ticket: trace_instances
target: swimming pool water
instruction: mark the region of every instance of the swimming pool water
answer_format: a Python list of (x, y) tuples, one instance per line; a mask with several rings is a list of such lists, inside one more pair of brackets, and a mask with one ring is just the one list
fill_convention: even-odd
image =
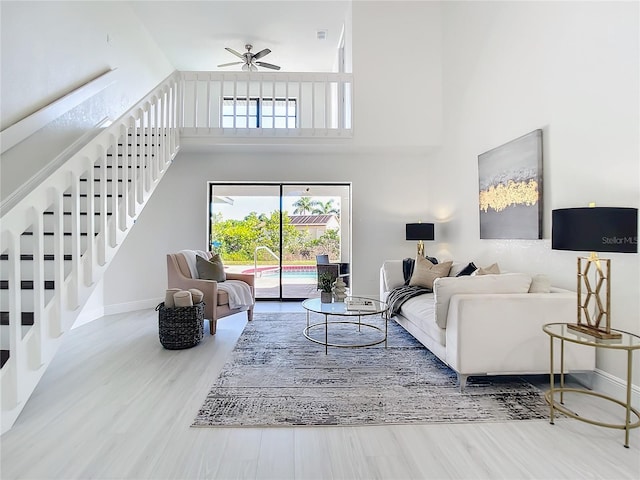
[[(317, 278), (317, 271), (315, 267), (290, 267), (284, 266), (282, 272), (282, 277), (286, 279), (295, 279), (306, 278), (313, 279)], [(259, 274), (259, 277), (264, 278), (277, 278), (280, 274), (279, 270), (274, 268), (275, 269), (266, 269)], [(252, 273), (253, 269), (243, 271), (243, 273)]]

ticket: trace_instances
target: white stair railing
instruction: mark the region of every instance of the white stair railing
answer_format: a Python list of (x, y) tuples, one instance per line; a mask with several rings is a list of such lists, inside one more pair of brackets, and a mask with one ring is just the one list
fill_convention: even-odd
[[(69, 147), (69, 160), (53, 163), (30, 181), (24, 190), (10, 196), (0, 206), (0, 396), (2, 434), (11, 428), (53, 357), (65, 332), (69, 330), (178, 151), (186, 137), (263, 137), (267, 143), (269, 138), (297, 137), (312, 139), (352, 138), (352, 74), (334, 73), (313, 73), (175, 72), (126, 113), (84, 145)], [(245, 103), (257, 98), (263, 107), (272, 101), (271, 127), (243, 128), (238, 108), (244, 98)], [(285, 120), (284, 128), (278, 125), (276, 104), (294, 115), (295, 121)], [(234, 105), (232, 126), (224, 125), (223, 112), (225, 102)]]
[(19, 200), (12, 198), (11, 206), (3, 205), (0, 229), (0, 309), (2, 364), (0, 372), (2, 434), (12, 426), (54, 355), (64, 334), (71, 328), (87, 299), (100, 279), (179, 149), (178, 123), (180, 76), (176, 71), (125, 114), (80, 149), (43, 181)]

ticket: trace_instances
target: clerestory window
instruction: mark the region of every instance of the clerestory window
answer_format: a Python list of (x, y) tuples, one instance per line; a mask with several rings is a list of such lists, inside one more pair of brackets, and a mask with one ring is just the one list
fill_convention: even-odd
[(297, 100), (292, 98), (251, 98), (224, 97), (222, 108), (222, 128), (296, 128), (297, 124)]

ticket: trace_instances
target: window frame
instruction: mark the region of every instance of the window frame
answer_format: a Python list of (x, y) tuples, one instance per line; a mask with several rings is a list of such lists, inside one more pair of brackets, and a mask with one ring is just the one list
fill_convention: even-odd
[[(298, 99), (295, 97), (265, 97), (243, 97), (223, 96), (221, 99), (222, 104), (220, 110), (222, 128), (244, 128), (251, 129), (256, 128), (283, 129), (298, 128)], [(277, 102), (285, 102), (285, 115), (276, 115)], [(238, 102), (244, 102), (247, 113), (243, 115), (237, 115), (238, 106)], [(272, 115), (263, 116), (263, 110), (269, 107), (264, 105), (265, 102), (271, 102)], [(231, 106), (233, 113), (229, 115), (225, 114), (225, 102), (233, 102)], [(247, 125), (243, 127), (238, 127), (237, 123), (239, 118), (243, 118), (247, 120)], [(273, 125), (268, 127), (264, 127), (264, 118), (272, 119)], [(276, 126), (276, 119), (284, 119), (285, 123), (285, 127), (280, 127)], [(225, 119), (232, 119), (232, 125), (225, 127)], [(252, 103), (255, 103), (255, 115), (250, 114), (252, 107)], [(293, 103), (293, 115), (288, 114)], [(293, 120), (293, 126), (289, 126), (289, 120)], [(255, 126), (251, 126), (253, 119), (255, 119)]]

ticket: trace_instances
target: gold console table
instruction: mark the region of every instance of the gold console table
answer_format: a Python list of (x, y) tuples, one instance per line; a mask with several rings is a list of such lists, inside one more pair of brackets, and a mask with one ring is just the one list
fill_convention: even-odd
[[(625, 439), (624, 446), (629, 449), (629, 433), (631, 429), (640, 427), (640, 412), (631, 406), (632, 378), (632, 368), (633, 352), (640, 349), (640, 336), (626, 332), (612, 329), (612, 332), (621, 334), (621, 338), (611, 339), (601, 339), (569, 328), (567, 323), (551, 323), (543, 326), (544, 332), (550, 336), (550, 390), (545, 394), (545, 398), (550, 407), (550, 423), (554, 424), (555, 409), (572, 418), (588, 423), (604, 427), (625, 430)], [(595, 348), (622, 350), (627, 352), (626, 400), (622, 401), (607, 395), (582, 388), (571, 388), (565, 387), (564, 378), (564, 345), (566, 341)], [(580, 416), (570, 410), (564, 406), (564, 392), (570, 392), (595, 396), (615, 403), (625, 408), (625, 424), (615, 424), (598, 421)], [(554, 379), (554, 339), (560, 339), (560, 387), (556, 389)], [(632, 424), (632, 414), (637, 418)], [(556, 400), (556, 394), (559, 394), (559, 401)]]

